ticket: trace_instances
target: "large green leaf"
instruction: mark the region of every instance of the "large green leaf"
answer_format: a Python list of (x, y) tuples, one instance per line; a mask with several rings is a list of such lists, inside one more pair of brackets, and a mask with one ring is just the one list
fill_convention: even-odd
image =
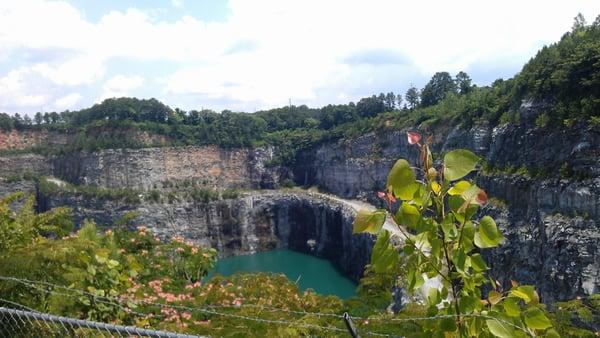
[(415, 266), (414, 268), (409, 268), (408, 270), (407, 279), (408, 285), (408, 290), (412, 292), (413, 291), (418, 288), (424, 284), (424, 279), (422, 275)]
[(488, 216), (484, 216), (480, 221), (478, 232), (475, 235), (475, 243), (478, 247), (483, 248), (489, 248), (497, 246), (505, 240), (503, 236), (498, 229), (495, 222), (492, 218)]
[(473, 170), (474, 170), (477, 163), (479, 162), (480, 158), (469, 150), (461, 149), (451, 151), (444, 156), (444, 179), (451, 181), (457, 180), (465, 176)]
[(371, 263), (373, 266), (376, 273), (387, 273), (397, 265), (399, 261), (399, 255), (390, 242), (390, 234), (387, 230), (383, 230), (378, 236), (372, 251), (371, 258)]
[(386, 217), (385, 211), (381, 210), (370, 211), (365, 209), (358, 211), (358, 212), (354, 221), (353, 228), (353, 233), (361, 233), (365, 232), (373, 234), (378, 234), (383, 225), (385, 221)]
[(399, 224), (414, 228), (418, 225), (420, 218), (420, 213), (417, 207), (414, 206), (407, 203), (402, 203), (402, 204), (396, 213), (395, 218), (396, 222)]
[(539, 296), (532, 285), (523, 285), (517, 287), (510, 290), (510, 294), (513, 296), (520, 298), (526, 302), (527, 304), (531, 303), (535, 304), (539, 303)]
[(519, 300), (518, 298), (512, 297), (507, 297), (503, 302), (503, 306), (505, 311), (508, 316), (514, 317), (518, 317), (520, 314), (520, 308), (518, 304)]
[(392, 187), (392, 190), (395, 196), (403, 200), (410, 200), (414, 197), (414, 193), (418, 190), (418, 185), (415, 181), (415, 175), (408, 162), (403, 159), (398, 159), (390, 171), (387, 180), (386, 187)]
[(453, 196), (456, 195), (462, 196), (463, 193), (468, 190), (471, 186), (471, 184), (467, 181), (459, 181), (453, 186), (448, 190), (448, 194)]
[(481, 255), (476, 253), (471, 256), (471, 265), (475, 271), (484, 271), (488, 269), (488, 268), (484, 260)]
[(463, 295), (462, 297), (461, 295), (459, 302), (459, 306), (461, 313), (465, 314), (472, 313), (475, 309), (478, 303), (480, 302), (478, 298), (474, 296), (469, 296)]
[(509, 324), (499, 321), (501, 320), (493, 319), (487, 319), (486, 323), (491, 333), (495, 335), (496, 337), (507, 338), (512, 338), (516, 337), (516, 335), (514, 331)]
[(534, 307), (529, 309), (524, 312), (524, 319), (526, 324), (529, 328), (543, 330), (548, 328), (552, 326), (551, 322), (541, 310)]

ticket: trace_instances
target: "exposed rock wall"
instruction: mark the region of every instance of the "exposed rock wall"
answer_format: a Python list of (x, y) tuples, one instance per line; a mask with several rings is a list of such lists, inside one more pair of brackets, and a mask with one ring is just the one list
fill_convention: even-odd
[(51, 175), (53, 170), (51, 161), (49, 158), (42, 155), (32, 154), (21, 154), (19, 155), (14, 155), (0, 156), (0, 177), (7, 178), (13, 176), (21, 176), (25, 174), (46, 175)]
[[(440, 153), (457, 148), (470, 149), (482, 156), (496, 172), (493, 176), (477, 176), (478, 184), (488, 191), (489, 195), (505, 202), (508, 208), (496, 216), (509, 240), (501, 248), (488, 255), (488, 260), (497, 279), (507, 283), (512, 279), (536, 285), (546, 300), (567, 299), (577, 296), (600, 292), (600, 172), (600, 127), (579, 124), (569, 128), (552, 126), (537, 128), (534, 122), (540, 108), (530, 104), (524, 104), (521, 111), (522, 123), (518, 125), (505, 125), (494, 128), (484, 124), (467, 129), (457, 127), (437, 133), (432, 151)], [(376, 204), (375, 191), (385, 189), (386, 176), (396, 159), (403, 158), (414, 164), (418, 155), (416, 147), (408, 145), (404, 131), (391, 131), (378, 134), (370, 134), (342, 143), (323, 144), (301, 155), (294, 173), (297, 184), (315, 186), (347, 198), (359, 198)], [(531, 173), (540, 175), (532, 178), (526, 175), (502, 174), (502, 169), (529, 168)]]
[[(44, 129), (32, 129), (30, 130), (14, 130), (6, 131), (0, 130), (0, 150), (15, 150), (20, 151), (32, 149), (40, 147), (47, 148), (59, 148), (74, 141), (77, 135), (76, 133), (68, 132), (51, 131)], [(105, 133), (107, 138), (115, 134), (122, 138), (127, 138), (136, 140), (139, 144), (147, 146), (164, 146), (170, 144), (170, 139), (166, 136), (143, 131), (127, 129), (119, 130), (105, 129), (95, 131), (101, 134)]]
[(366, 199), (376, 191), (384, 187), (387, 174), (397, 159), (405, 158), (414, 163), (418, 157), (418, 152), (416, 148), (408, 144), (404, 131), (394, 131), (378, 134), (371, 133), (354, 139), (333, 143), (326, 143), (301, 154), (296, 162), (300, 163), (294, 168), (294, 176), (298, 184), (306, 186), (315, 185), (327, 191), (346, 198), (361, 198)]
[(80, 153), (54, 158), (53, 163), (54, 174), (72, 183), (117, 188), (126, 187), (148, 189), (160, 187), (167, 181), (177, 181), (189, 179), (201, 181), (206, 185), (224, 188), (232, 187), (241, 188), (272, 188), (278, 186), (279, 178), (279, 169), (266, 166), (273, 156), (272, 148), (242, 149), (225, 150), (212, 145), (203, 147), (174, 147), (108, 150), (103, 150), (91, 153)]
[[(86, 218), (94, 219), (98, 224), (111, 224), (128, 212), (135, 211), (140, 214), (135, 223), (144, 225), (164, 239), (178, 234), (203, 246), (216, 248), (221, 256), (245, 254), (277, 248), (289, 248), (329, 259), (344, 273), (356, 281), (362, 276), (364, 266), (368, 263), (373, 243), (373, 237), (368, 235), (352, 235), (352, 224), (354, 217), (354, 210), (338, 202), (308, 193), (271, 192), (245, 193), (241, 198), (215, 201), (209, 203), (179, 202), (171, 204), (151, 203), (144, 203), (137, 205), (127, 205), (106, 201), (84, 199), (80, 196), (42, 196), (41, 201), (46, 208), (61, 206), (70, 206), (74, 208), (75, 221), (79, 224)], [(316, 241), (313, 248), (307, 242), (311, 239)]]
[(13, 130), (9, 131), (0, 131), (0, 150), (20, 150), (42, 146), (56, 146), (65, 145), (68, 141), (68, 134), (56, 132), (50, 132), (46, 130), (28, 130), (22, 131)]

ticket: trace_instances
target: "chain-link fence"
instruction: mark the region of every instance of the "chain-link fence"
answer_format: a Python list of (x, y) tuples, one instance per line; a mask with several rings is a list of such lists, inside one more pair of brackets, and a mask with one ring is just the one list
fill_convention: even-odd
[(57, 337), (133, 337), (174, 338), (181, 338), (200, 337), (194, 336), (162, 331), (150, 330), (129, 326), (115, 325), (46, 314), (37, 312), (18, 310), (4, 307), (0, 307), (0, 337), (8, 337), (23, 338), (38, 337), (42, 338)]

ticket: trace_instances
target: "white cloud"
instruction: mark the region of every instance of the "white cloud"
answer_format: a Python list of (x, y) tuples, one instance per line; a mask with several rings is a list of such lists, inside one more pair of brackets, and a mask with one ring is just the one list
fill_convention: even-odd
[(32, 75), (36, 75), (29, 69), (25, 67), (10, 71), (6, 76), (0, 78), (0, 111), (15, 112), (22, 112), (17, 108), (34, 109), (40, 110), (38, 109), (48, 103), (49, 99), (48, 95), (41, 93), (27, 90), (30, 85)]
[(171, 3), (173, 7), (179, 8), (183, 7), (184, 4), (182, 0), (171, 0)]
[(102, 87), (103, 93), (98, 101), (101, 101), (106, 98), (120, 97), (127, 96), (131, 95), (134, 90), (142, 86), (145, 80), (140, 76), (132, 76), (116, 75), (105, 82)]
[(70, 94), (55, 100), (54, 105), (56, 107), (60, 110), (63, 111), (66, 109), (70, 109), (74, 107), (80, 101), (82, 97), (81, 94), (77, 93), (72, 93)]
[[(380, 90), (404, 91), (411, 81), (419, 85), (436, 71), (444, 70), (456, 72), (474, 67), (481, 69), (513, 69), (527, 61), (543, 44), (555, 41), (570, 27), (574, 16), (581, 11), (591, 22), (600, 12), (598, 0), (481, 2), (473, 0), (403, 2), (390, 0), (356, 1), (341, 0), (319, 1), (315, 0), (299, 1), (265, 0), (259, 1), (229, 0), (230, 14), (226, 22), (205, 22), (186, 15), (173, 22), (160, 21), (141, 9), (131, 8), (125, 11), (110, 11), (95, 23), (85, 20), (80, 10), (63, 1), (22, 0), (0, 2), (0, 59), (11, 62), (12, 54), (20, 49), (37, 50), (58, 49), (76, 51), (55, 62), (37, 61), (0, 75), (6, 83), (0, 84), (0, 98), (8, 97), (10, 104), (0, 103), (1, 107), (31, 109), (38, 104), (56, 101), (69, 93), (82, 92), (80, 102), (93, 102), (93, 98), (135, 94), (166, 98), (175, 102), (188, 102), (188, 108), (214, 104), (248, 110), (284, 105), (290, 97), (294, 102), (315, 105), (353, 100)], [(143, 61), (149, 69), (116, 76), (123, 71), (110, 69), (111, 59)], [(20, 74), (30, 78), (41, 78), (46, 88), (27, 80), (6, 85)], [(152, 76), (154, 69), (161, 69), (167, 63), (178, 65), (170, 74)], [(150, 84), (160, 82), (163, 86), (143, 86), (145, 77)], [(184, 5), (181, 0), (172, 0), (172, 6)]]

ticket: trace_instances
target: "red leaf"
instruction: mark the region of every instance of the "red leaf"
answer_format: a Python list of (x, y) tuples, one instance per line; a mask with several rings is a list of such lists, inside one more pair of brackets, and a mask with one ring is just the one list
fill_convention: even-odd
[(419, 133), (415, 132), (407, 132), (407, 135), (408, 143), (412, 145), (419, 143), (420, 139), (421, 141), (421, 136)]
[(488, 197), (485, 191), (484, 190), (480, 190), (477, 195), (476, 197), (476, 201), (479, 205), (483, 205), (487, 204), (488, 200)]
[(395, 203), (397, 201), (395, 197), (392, 192), (388, 192), (387, 194), (387, 198), (390, 202)]

